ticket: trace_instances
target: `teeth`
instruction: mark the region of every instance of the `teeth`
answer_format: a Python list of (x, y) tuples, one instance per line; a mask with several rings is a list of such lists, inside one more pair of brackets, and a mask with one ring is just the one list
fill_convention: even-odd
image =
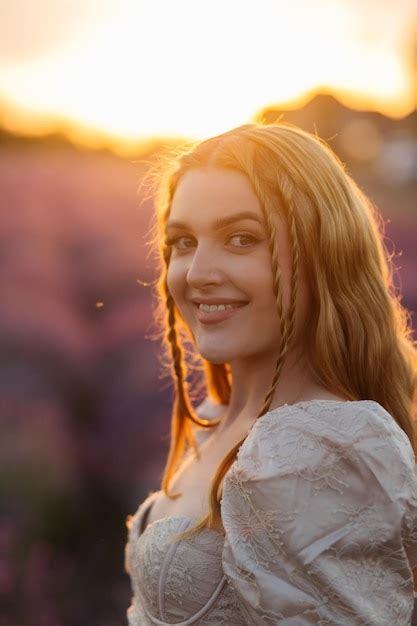
[(212, 305), (204, 304), (200, 304), (198, 309), (208, 312), (220, 311), (228, 309), (234, 308), (239, 305), (226, 304)]

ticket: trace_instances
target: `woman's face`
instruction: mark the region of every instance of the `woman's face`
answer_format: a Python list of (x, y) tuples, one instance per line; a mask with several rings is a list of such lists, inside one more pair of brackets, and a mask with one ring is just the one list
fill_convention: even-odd
[[(279, 320), (274, 290), (267, 231), (259, 201), (246, 176), (237, 171), (223, 169), (207, 168), (188, 171), (180, 180), (172, 202), (166, 233), (172, 246), (167, 278), (168, 287), (181, 314), (192, 332), (198, 352), (211, 363), (229, 363), (241, 359), (256, 359), (277, 353), (280, 342)], [(276, 213), (273, 217), (276, 227), (285, 311), (289, 302), (289, 283), (291, 275), (291, 254), (284, 224)], [(208, 312), (200, 310), (198, 302), (232, 303), (233, 308), (224, 311)]]

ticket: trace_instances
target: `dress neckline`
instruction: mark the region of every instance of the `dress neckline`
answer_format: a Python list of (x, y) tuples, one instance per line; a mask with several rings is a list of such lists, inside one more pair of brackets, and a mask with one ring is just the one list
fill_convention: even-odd
[[(159, 523), (167, 523), (174, 520), (187, 520), (195, 523), (198, 521), (196, 517), (184, 515), (180, 516), (166, 516), (158, 519), (146, 525), (149, 514), (156, 498), (164, 490), (160, 489), (151, 493), (143, 502), (138, 511), (138, 517), (136, 526), (137, 530), (137, 539), (145, 535), (150, 528)], [(322, 399), (311, 399), (297, 402), (293, 404), (283, 404), (268, 411), (256, 420), (248, 431), (248, 435), (258, 423), (270, 414), (280, 412), (283, 408), (295, 407), (305, 405), (321, 403), (340, 404), (370, 403), (380, 406), (379, 403), (373, 400), (344, 400)], [(213, 529), (206, 529), (213, 532), (219, 533)], [(227, 407), (227, 405), (219, 405)]]

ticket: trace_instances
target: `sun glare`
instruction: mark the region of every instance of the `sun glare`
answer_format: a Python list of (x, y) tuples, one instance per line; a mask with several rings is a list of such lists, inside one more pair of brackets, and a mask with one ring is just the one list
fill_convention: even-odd
[(355, 38), (357, 16), (350, 4), (341, 1), (316, 5), (300, 0), (289, 3), (261, 0), (257, 3), (220, 2), (200, 3), (183, 0), (174, 3), (155, 0), (151, 2), (122, 2), (119, 11), (82, 41), (74, 41), (48, 57), (5, 69), (0, 78), (0, 89), (15, 101), (32, 109), (62, 116), (122, 138), (142, 138), (172, 134), (196, 137), (209, 135), (246, 121), (268, 104), (291, 101), (320, 85), (345, 93), (345, 97), (396, 116), (406, 113), (412, 106), (412, 95), (405, 63), (393, 46), (379, 46), (363, 36)]

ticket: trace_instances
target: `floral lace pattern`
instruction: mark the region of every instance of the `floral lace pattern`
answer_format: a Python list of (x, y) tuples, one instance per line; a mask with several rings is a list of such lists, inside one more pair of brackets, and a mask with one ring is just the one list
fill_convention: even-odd
[(406, 626), (410, 624), (414, 601), (412, 570), (417, 564), (417, 480), (413, 450), (405, 434), (382, 406), (373, 401), (344, 402), (325, 400), (313, 400), (274, 409), (256, 421), (225, 478), (221, 506), (225, 536), (208, 529), (188, 540), (172, 544), (166, 542), (174, 533), (184, 530), (196, 520), (184, 517), (169, 517), (156, 521), (140, 533), (141, 520), (156, 494), (151, 495), (128, 520), (128, 541), (126, 545), (125, 566), (131, 577), (133, 596), (127, 615), (130, 626), (203, 624), (209, 626), (224, 624), (235, 626), (251, 624), (374, 626)]

